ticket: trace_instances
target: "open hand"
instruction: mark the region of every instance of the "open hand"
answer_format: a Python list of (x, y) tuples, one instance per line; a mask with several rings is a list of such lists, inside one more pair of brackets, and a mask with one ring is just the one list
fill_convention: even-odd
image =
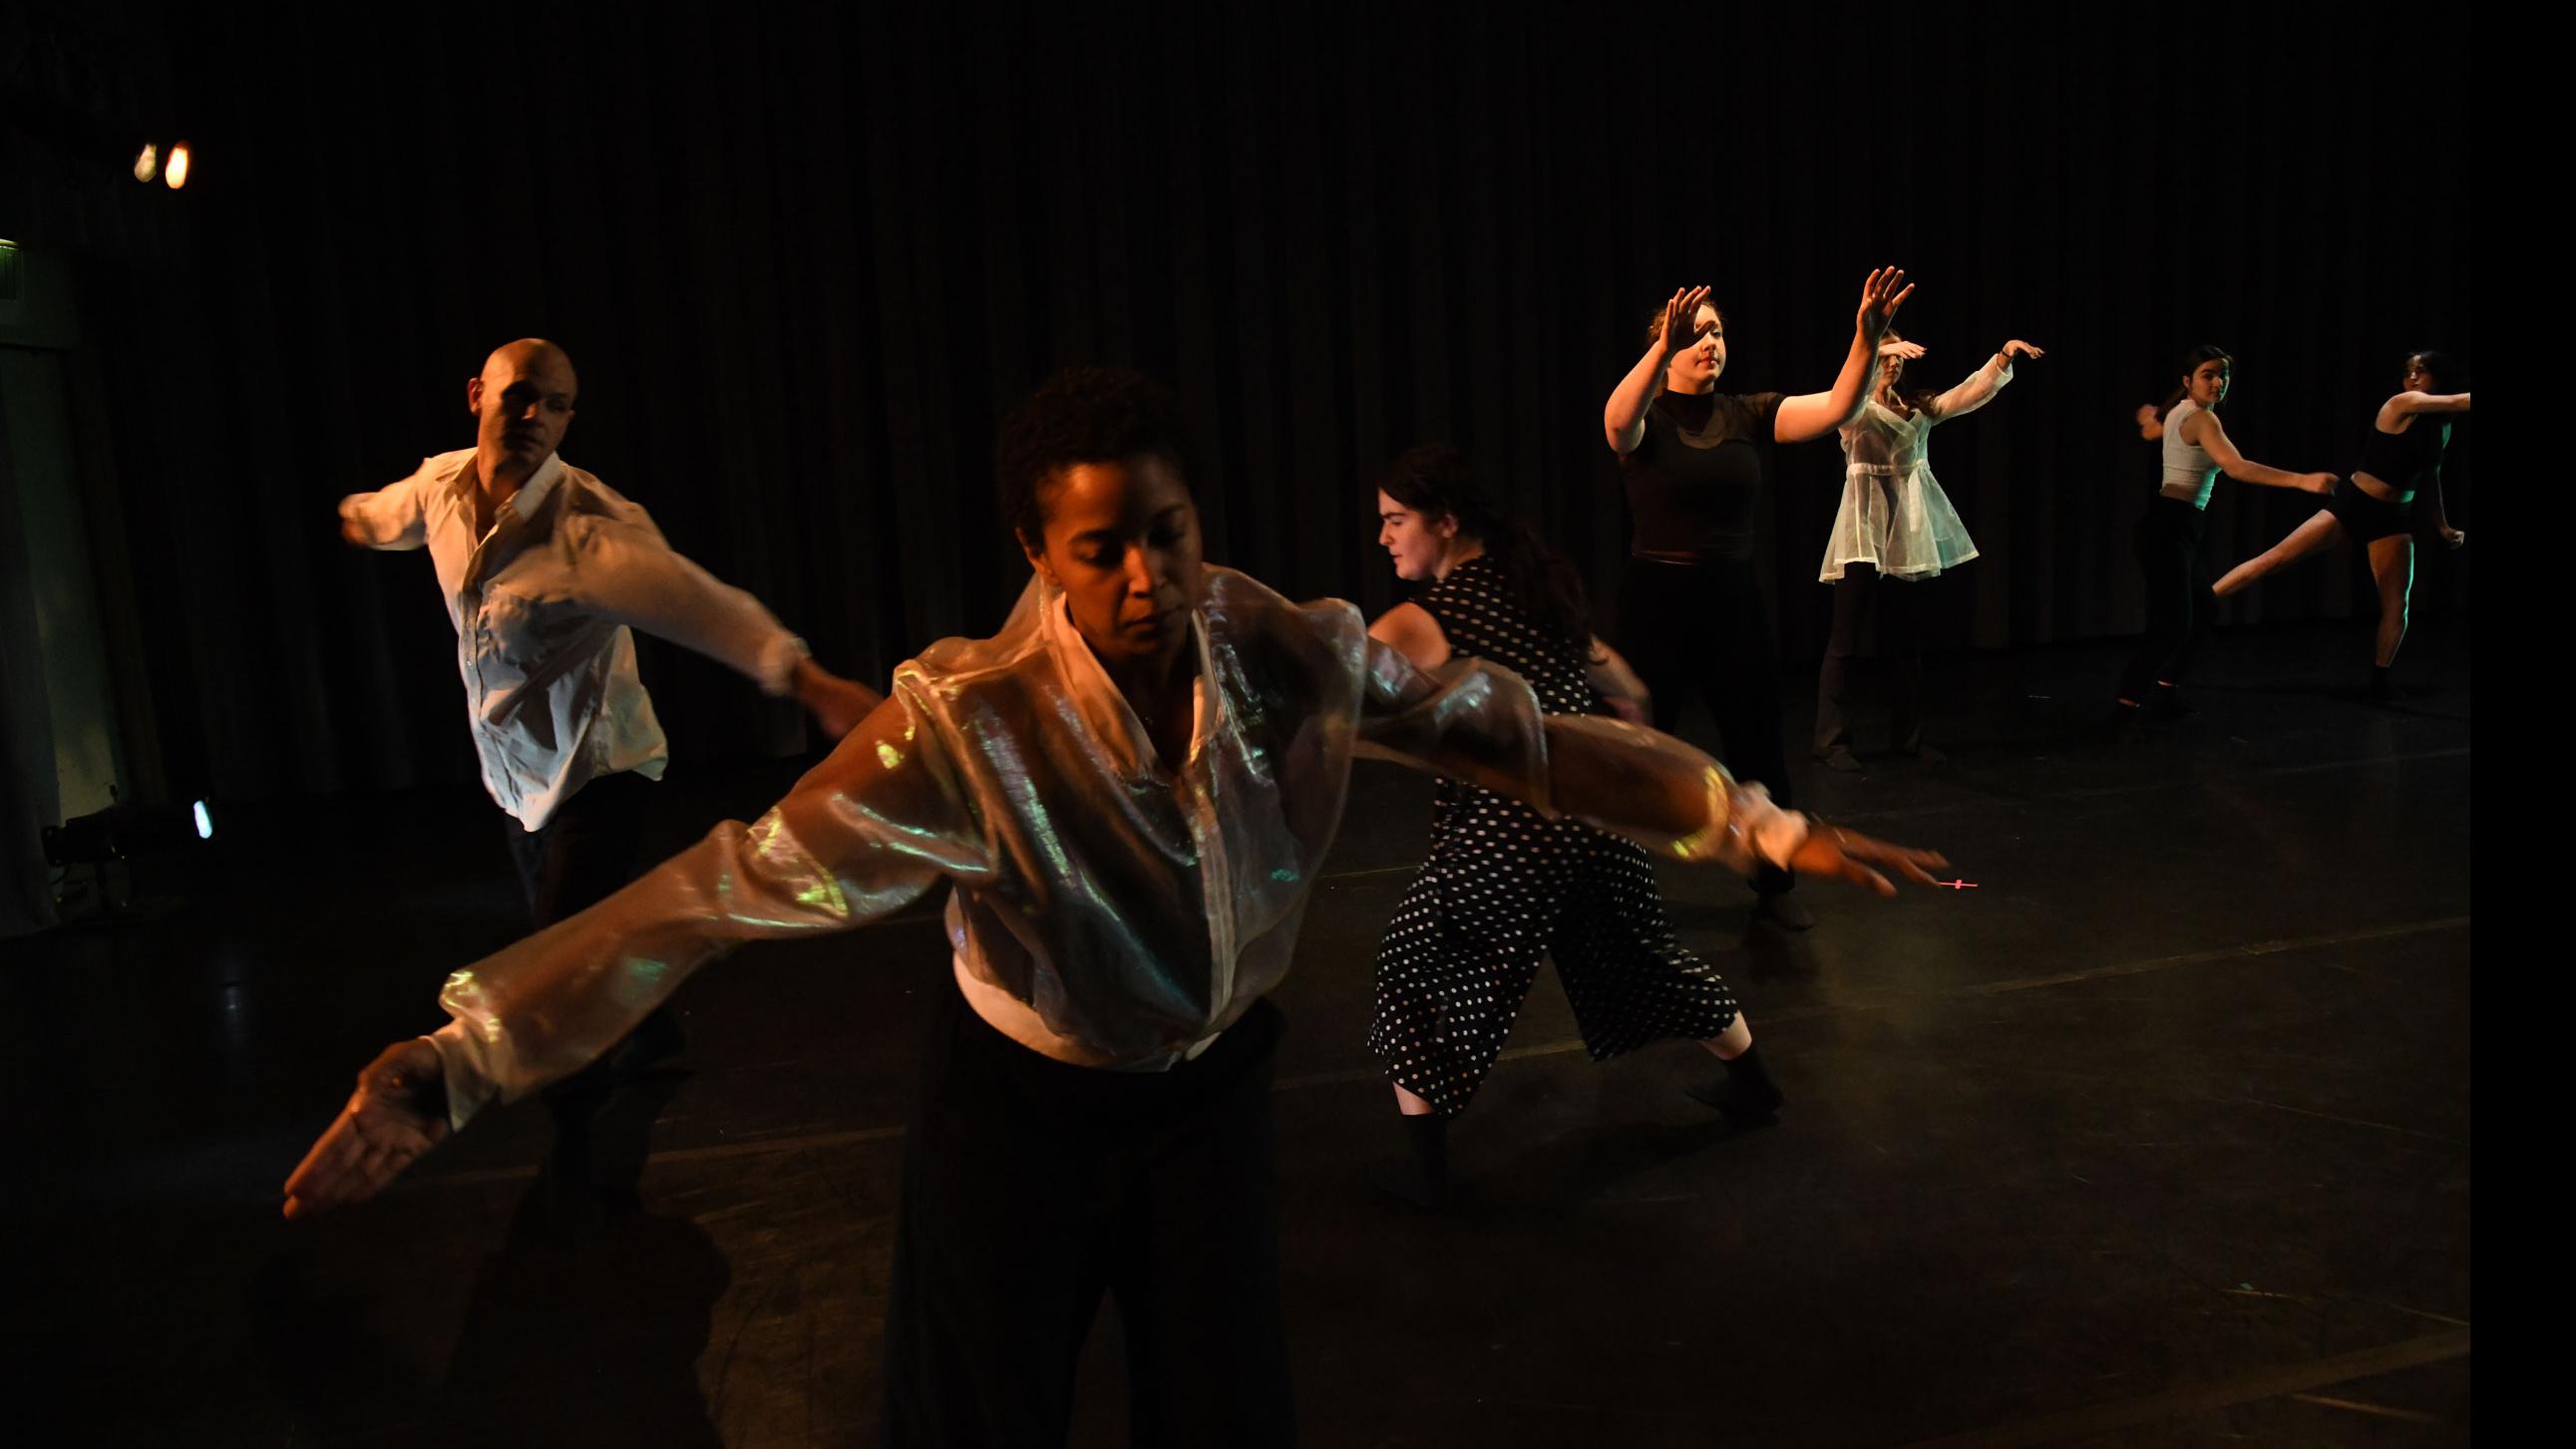
[(437, 1049), (424, 1038), (415, 1038), (390, 1046), (359, 1074), (356, 1092), (284, 1184), (286, 1217), (296, 1218), (369, 1199), (448, 1134), (444, 1068)]
[(1931, 870), (1948, 868), (1947, 858), (1936, 852), (1905, 847), (1839, 828), (1814, 828), (1786, 864), (1801, 875), (1836, 878), (1868, 888), (1883, 896), (1894, 896), (1896, 887), (1881, 868), (1891, 870), (1922, 885), (1939, 885)]
[(1891, 325), (1897, 311), (1914, 288), (1904, 282), (1905, 273), (1902, 268), (1888, 267), (1872, 270), (1865, 282), (1856, 321), (1861, 333), (1873, 349)]
[(1658, 342), (1661, 353), (1668, 359), (1674, 354), (1693, 345), (1697, 337), (1696, 313), (1706, 302), (1711, 290), (1706, 286), (1680, 288), (1667, 303)]

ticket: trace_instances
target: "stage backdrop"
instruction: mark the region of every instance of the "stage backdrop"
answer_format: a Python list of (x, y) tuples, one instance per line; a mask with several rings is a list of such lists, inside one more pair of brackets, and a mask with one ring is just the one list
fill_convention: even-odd
[[(198, 167), (186, 192), (151, 196), (169, 245), (87, 248), (82, 300), (112, 546), (132, 597), (105, 605), (170, 788), (260, 796), (471, 779), (451, 639), (424, 555), (362, 555), (336, 542), (332, 502), (471, 440), (462, 387), (492, 344), (539, 333), (570, 348), (584, 385), (565, 455), (650, 508), (676, 546), (766, 600), (833, 667), (874, 680), (933, 637), (996, 625), (1027, 575), (993, 517), (988, 444), (998, 411), (1059, 363), (1129, 361), (1171, 379), (1200, 430), (1209, 553), (1292, 592), (1389, 605), (1397, 587), (1373, 538), (1372, 477), (1410, 442), (1458, 441), (1609, 596), (1627, 525), (1599, 416), (1657, 298), (1705, 281), (1730, 316), (1729, 390), (1819, 390), (1832, 378), (1868, 267), (1901, 262), (1920, 286), (1900, 325), (1932, 350), (1916, 378), (1952, 382), (2012, 335), (2049, 348), (1988, 411), (1936, 433), (1932, 459), (1984, 552), (1945, 586), (1936, 646), (1989, 648), (2135, 631), (2140, 591), (2127, 543), (2156, 466), (2130, 415), (2169, 386), (2184, 347), (2216, 340), (2240, 357), (2229, 429), (2250, 457), (2341, 472), (2410, 345), (2471, 352), (2468, 19), (2396, 29), (2313, 9), (2231, 11), (2188, 31), (2178, 11), (1909, 7), (1866, 23), (1813, 7), (1703, 5), (1664, 20), (1595, 5), (1524, 23), (1403, 6), (1332, 16), (1291, 5), (1176, 22), (888, 17), (882, 7), (729, 5), (688, 9), (527, 7), (500, 24), (451, 7), (333, 12), (361, 32), (201, 13), (177, 28), (168, 70)], [(1830, 615), (1815, 569), (1840, 482), (1830, 442), (1775, 452), (1769, 553), (1786, 656), (1812, 660)], [(704, 660), (653, 647), (646, 674), (682, 758), (788, 753), (807, 743), (795, 714)], [(2229, 622), (2367, 613), (2349, 551), (2230, 608)], [(2266, 545), (2311, 510), (2301, 498), (2221, 482), (2207, 550), (2222, 561)], [(2465, 605), (2465, 559), (2425, 558), (2424, 610)], [(2466, 425), (2450, 481), (2453, 519), (2473, 522)]]

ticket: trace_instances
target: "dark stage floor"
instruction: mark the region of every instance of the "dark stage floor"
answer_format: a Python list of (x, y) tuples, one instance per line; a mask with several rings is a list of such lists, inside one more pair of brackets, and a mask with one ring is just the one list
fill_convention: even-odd
[[(1677, 1088), (1705, 1062), (1684, 1043), (1596, 1067), (1578, 1050), (1563, 997), (1545, 981), (1455, 1144), (1468, 1204), (1442, 1219), (1381, 1199), (1363, 1168), (1398, 1142), (1390, 1101), (1362, 1046), (1374, 945), (1424, 836), (1424, 787), (1371, 767), (1290, 979), (1278, 1101), (1289, 1323), (1305, 1441), (1317, 1445), (2445, 1444), (2470, 1435), (2470, 639), (2464, 623), (2410, 644), (2415, 693), (2386, 708), (2360, 700), (2360, 626), (2222, 637), (2206, 659), (2199, 717), (2122, 746), (2097, 726), (2113, 648), (1935, 661), (1951, 763), (1804, 779), (1805, 803), (1882, 834), (1948, 849), (1976, 890), (1916, 891), (1893, 903), (1811, 887), (1812, 936), (1748, 932), (1750, 894), (1731, 878), (1668, 876), (1683, 934), (1733, 976), (1791, 1103), (1779, 1127), (1733, 1136)], [(440, 975), (511, 935), (517, 902), (492, 811), (474, 793), (450, 790), (327, 807), (325, 835), (294, 851), (229, 846), (231, 887), (154, 918), (4, 943), (17, 1414), (64, 1421), (28, 1443), (871, 1445), (899, 1128), (926, 995), (948, 988), (944, 943), (928, 909), (845, 939), (756, 948), (699, 977), (679, 997), (692, 1045), (651, 1138), (640, 1214), (555, 1242), (523, 1210), (547, 1128), (533, 1108), (496, 1113), (382, 1202), (307, 1226), (278, 1220), (276, 1187), (378, 1045), (432, 1025)], [(674, 771), (668, 843), (764, 803), (794, 770)], [(1080, 1444), (1120, 1441), (1115, 1341), (1104, 1327), (1086, 1360)]]

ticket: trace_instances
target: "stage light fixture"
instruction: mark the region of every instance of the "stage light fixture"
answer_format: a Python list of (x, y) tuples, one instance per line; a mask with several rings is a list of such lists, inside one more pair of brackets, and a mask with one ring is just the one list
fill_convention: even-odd
[(184, 141), (172, 144), (164, 171), (164, 180), (171, 190), (181, 189), (186, 183), (191, 167), (191, 151), (188, 143)]
[(159, 176), (160, 158), (158, 147), (148, 141), (140, 148), (133, 165), (133, 175), (138, 182), (149, 184)]
[(214, 838), (214, 824), (209, 802), (201, 799), (182, 805), (137, 806), (123, 803), (43, 829), (41, 835), (46, 860), (51, 866), (95, 865), (127, 860), (137, 854), (167, 851)]

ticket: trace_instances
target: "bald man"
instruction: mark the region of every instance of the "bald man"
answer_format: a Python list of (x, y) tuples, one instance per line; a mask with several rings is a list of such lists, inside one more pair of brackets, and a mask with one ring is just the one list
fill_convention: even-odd
[[(426, 458), (411, 476), (380, 491), (348, 496), (338, 505), (344, 539), (356, 546), (389, 550), (428, 548), (459, 641), (456, 658), (486, 789), (508, 817), (512, 851), (536, 926), (546, 926), (608, 896), (634, 876), (648, 784), (664, 774), (669, 750), (637, 671), (631, 630), (641, 629), (731, 665), (770, 694), (795, 696), (836, 739), (875, 707), (879, 694), (816, 667), (802, 643), (752, 596), (719, 581), (669, 547), (645, 511), (556, 454), (575, 413), (578, 383), (571, 359), (550, 341), (523, 339), (494, 350), (465, 392), (478, 426), (475, 447)], [(639, 1028), (628, 1068), (676, 1049), (677, 1028), (665, 1017)]]

